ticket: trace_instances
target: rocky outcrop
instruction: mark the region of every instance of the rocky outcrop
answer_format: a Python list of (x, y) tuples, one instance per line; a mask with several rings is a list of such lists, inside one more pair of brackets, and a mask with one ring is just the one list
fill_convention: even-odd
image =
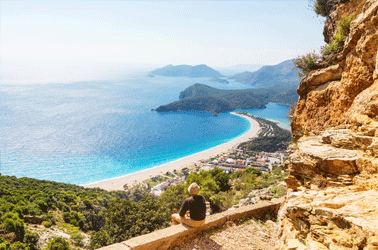
[(375, 100), (377, 92), (375, 84), (378, 74), (376, 58), (378, 43), (378, 31), (376, 30), (378, 19), (377, 11), (378, 7), (378, 2), (373, 0), (357, 1), (350, 1), (347, 3), (341, 3), (330, 16), (354, 15), (354, 18), (351, 24), (351, 31), (345, 42), (344, 48), (337, 56), (338, 64), (325, 69), (311, 72), (301, 80), (298, 90), (299, 98), (295, 115), (292, 122), (293, 135), (297, 138), (303, 135), (309, 135), (314, 134), (328, 126), (336, 126), (342, 124), (349, 123), (352, 114), (359, 113), (373, 115), (372, 112), (375, 111), (376, 104), (371, 103), (370, 111), (363, 106), (366, 99), (364, 96), (369, 94), (369, 98)]
[(326, 40), (330, 40), (336, 29), (336, 23), (342, 15), (353, 15), (350, 33), (346, 40), (342, 49), (336, 56), (338, 64), (311, 72), (302, 79), (297, 92), (300, 96), (291, 126), (296, 143), (290, 147), (291, 155), (285, 166), (290, 174), (286, 179), (288, 191), (285, 204), (279, 214), (280, 228), (280, 243), (277, 249), (378, 249), (378, 78), (378, 63), (377, 59), (378, 45), (378, 0), (351, 1), (332, 1), (337, 3), (328, 17), (325, 28)]
[(42, 224), (43, 220), (44, 222), (43, 218), (38, 217), (34, 216), (24, 216), (23, 221), (24, 219), (24, 222), (32, 224)]

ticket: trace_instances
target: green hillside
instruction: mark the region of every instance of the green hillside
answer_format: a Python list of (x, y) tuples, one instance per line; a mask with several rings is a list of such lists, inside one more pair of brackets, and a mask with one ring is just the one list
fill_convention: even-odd
[(288, 87), (284, 86), (274, 86), (270, 88), (234, 90), (224, 90), (218, 89), (202, 84), (196, 84), (192, 85), (180, 93), (179, 98), (181, 100), (169, 104), (158, 107), (155, 111), (162, 112), (191, 111), (205, 111), (215, 114), (232, 111), (238, 109), (242, 109), (265, 108), (265, 105), (270, 102), (283, 103), (287, 103), (287, 104), (296, 102), (298, 98), (296, 91), (296, 86), (292, 86)]

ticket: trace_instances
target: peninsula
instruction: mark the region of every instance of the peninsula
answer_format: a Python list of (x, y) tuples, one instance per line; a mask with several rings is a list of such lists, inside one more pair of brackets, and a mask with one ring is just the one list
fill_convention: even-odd
[(179, 98), (181, 100), (165, 105), (163, 105), (154, 110), (160, 112), (194, 111), (210, 112), (215, 115), (223, 112), (227, 112), (239, 109), (250, 109), (259, 108), (257, 109), (265, 108), (269, 102), (283, 103), (287, 104), (296, 102), (298, 98), (296, 91), (296, 86), (274, 86), (270, 88), (234, 90), (223, 90), (215, 88), (202, 84), (197, 83), (188, 87), (188, 88), (181, 92)]
[(229, 81), (228, 81), (224, 79), (222, 79), (218, 77), (215, 76), (213, 77), (208, 81), (215, 82), (217, 82), (225, 84), (229, 84)]

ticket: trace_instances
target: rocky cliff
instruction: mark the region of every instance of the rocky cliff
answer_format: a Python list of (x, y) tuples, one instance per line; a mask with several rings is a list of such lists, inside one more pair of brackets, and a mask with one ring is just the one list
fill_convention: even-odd
[(300, 96), (291, 125), (296, 144), (292, 144), (290, 160), (285, 165), (290, 174), (286, 180), (289, 191), (279, 216), (280, 226), (280, 243), (277, 249), (378, 249), (378, 78), (378, 63), (377, 59), (378, 43), (378, 0), (351, 0), (349, 1), (327, 1), (332, 5), (324, 29), (325, 41), (330, 43), (337, 30), (337, 22), (344, 15), (353, 15), (349, 34), (346, 38), (342, 48), (335, 54), (332, 63), (322, 64), (329, 66), (312, 71), (302, 78), (297, 92)]

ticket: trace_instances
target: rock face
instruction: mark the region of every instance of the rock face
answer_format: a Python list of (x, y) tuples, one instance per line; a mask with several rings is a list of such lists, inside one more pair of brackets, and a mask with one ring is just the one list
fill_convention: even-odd
[(285, 166), (290, 173), (286, 180), (288, 191), (285, 204), (279, 213), (280, 229), (280, 243), (277, 249), (378, 249), (378, 79), (378, 64), (377, 60), (378, 44), (378, 1), (374, 0), (332, 1), (337, 2), (329, 16), (324, 30), (325, 40), (330, 41), (336, 30), (336, 22), (344, 15), (353, 15), (350, 33), (345, 42), (343, 49), (336, 55), (338, 64), (311, 72), (303, 78), (297, 91), (300, 96), (291, 126), (296, 143), (290, 147), (291, 155)]
[[(312, 71), (301, 80), (298, 92), (300, 96), (292, 126), (293, 132), (298, 137), (302, 134), (306, 135), (311, 134), (316, 134), (316, 131), (321, 130), (328, 126), (335, 126), (346, 123), (350, 125), (352, 116), (357, 113), (366, 115), (376, 120), (378, 104), (376, 100), (378, 93), (377, 84), (376, 80), (378, 75), (376, 53), (377, 55), (378, 39), (377, 24), (378, 20), (377, 9), (378, 2), (373, 0), (355, 1), (352, 0), (344, 4), (340, 3), (336, 10), (329, 15), (332, 17), (346, 15), (351, 15), (355, 16), (351, 24), (351, 31), (345, 42), (343, 51), (337, 56), (338, 64), (316, 71)], [(333, 26), (327, 22), (326, 25)], [(364, 106), (368, 103), (369, 107)]]

